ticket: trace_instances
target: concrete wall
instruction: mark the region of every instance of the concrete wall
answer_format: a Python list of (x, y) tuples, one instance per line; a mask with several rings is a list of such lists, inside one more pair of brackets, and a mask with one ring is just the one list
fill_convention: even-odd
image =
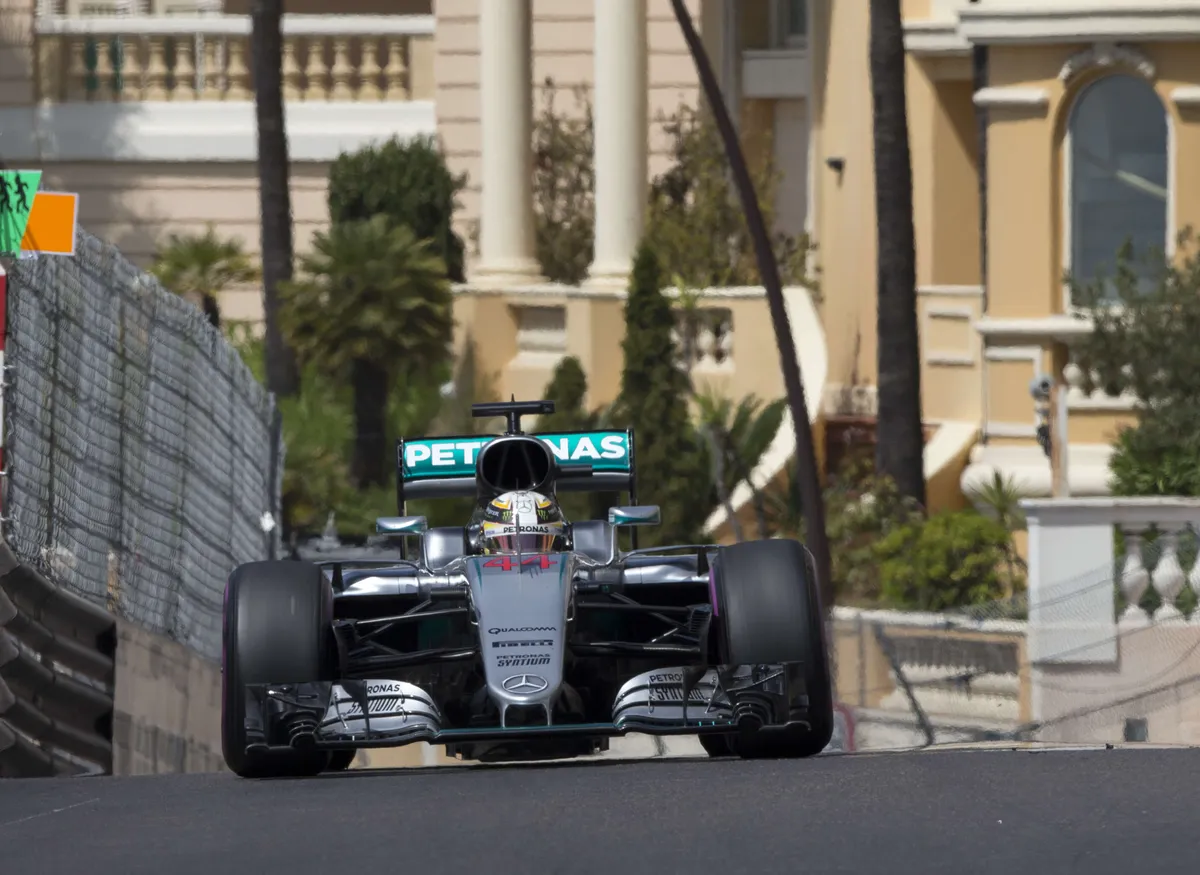
[(115, 775), (221, 771), (225, 768), (221, 753), (220, 716), (221, 668), (184, 647), (123, 620), (118, 622), (113, 746)]

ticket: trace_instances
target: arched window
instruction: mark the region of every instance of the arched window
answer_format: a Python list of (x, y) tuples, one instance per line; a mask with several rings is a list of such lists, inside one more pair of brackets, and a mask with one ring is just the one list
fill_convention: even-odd
[(1069, 271), (1082, 282), (1103, 274), (1111, 276), (1117, 251), (1129, 239), (1139, 259), (1152, 248), (1165, 249), (1168, 244), (1168, 126), (1166, 110), (1154, 90), (1146, 80), (1126, 75), (1111, 75), (1090, 84), (1078, 96), (1069, 121), (1070, 214)]

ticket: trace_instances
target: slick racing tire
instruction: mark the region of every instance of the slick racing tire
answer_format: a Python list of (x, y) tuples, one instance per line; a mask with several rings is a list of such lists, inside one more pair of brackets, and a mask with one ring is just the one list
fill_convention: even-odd
[(834, 729), (833, 696), (824, 620), (812, 556), (800, 542), (788, 539), (749, 541), (720, 548), (712, 569), (716, 606), (715, 623), (721, 662), (728, 665), (798, 664), (808, 698), (808, 711), (801, 722), (726, 735), (701, 735), (700, 742), (710, 756), (738, 755), (744, 758), (777, 757), (807, 757), (820, 753), (831, 741)]
[(331, 765), (328, 751), (246, 752), (249, 739), (246, 727), (247, 685), (266, 683), (300, 683), (335, 679), (336, 652), (332, 640), (332, 589), (317, 565), (295, 561), (263, 561), (244, 564), (233, 571), (227, 584), (223, 633), (222, 736), (223, 756), (230, 770), (244, 778), (296, 777), (316, 775)]

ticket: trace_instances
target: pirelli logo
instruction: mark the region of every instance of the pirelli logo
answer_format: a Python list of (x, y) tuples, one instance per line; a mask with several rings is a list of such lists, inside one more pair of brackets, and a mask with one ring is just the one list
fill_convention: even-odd
[(493, 648), (540, 648), (553, 646), (554, 642), (551, 640), (537, 640), (533, 641), (501, 641), (493, 642)]

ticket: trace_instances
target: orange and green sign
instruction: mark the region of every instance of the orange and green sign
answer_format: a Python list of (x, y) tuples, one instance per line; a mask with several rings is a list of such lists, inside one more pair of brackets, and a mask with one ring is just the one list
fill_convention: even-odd
[(0, 254), (15, 255), (21, 251), (21, 243), (27, 227), (42, 174), (38, 171), (6, 171), (0, 171)]
[(42, 171), (0, 171), (0, 255), (16, 255), (23, 253), (70, 256), (74, 254), (78, 212), (78, 194), (72, 193), (38, 191), (42, 175)]

